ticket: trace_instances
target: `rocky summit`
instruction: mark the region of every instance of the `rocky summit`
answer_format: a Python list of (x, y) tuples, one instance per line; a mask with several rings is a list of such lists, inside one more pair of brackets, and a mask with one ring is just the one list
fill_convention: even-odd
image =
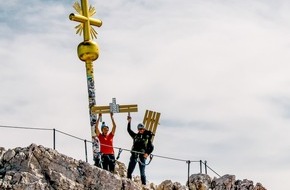
[(90, 164), (80, 160), (79, 161), (59, 153), (55, 150), (41, 146), (42, 145), (31, 144), (30, 146), (22, 148), (18, 147), (13, 149), (4, 150), (6, 149), (0, 146), (0, 189), (15, 190), (210, 190), (267, 190), (261, 183), (254, 184), (253, 181), (245, 179), (241, 180), (235, 179), (235, 175), (225, 175), (219, 178), (212, 178), (206, 174), (192, 174), (189, 179), (186, 185), (182, 185), (178, 182), (173, 182), (170, 180), (166, 180), (158, 185), (151, 183), (145, 186), (141, 185), (140, 179), (137, 175), (133, 180), (128, 179), (125, 177), (127, 169), (123, 163), (117, 162), (115, 174), (91, 165)]

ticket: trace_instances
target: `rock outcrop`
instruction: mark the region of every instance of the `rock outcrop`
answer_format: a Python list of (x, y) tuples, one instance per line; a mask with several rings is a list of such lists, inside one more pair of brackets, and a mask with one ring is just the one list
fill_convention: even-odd
[(207, 174), (195, 174), (191, 175), (187, 184), (182, 186), (179, 182), (173, 182), (170, 180), (164, 180), (161, 184), (157, 185), (150, 183), (146, 186), (141, 186), (140, 177), (136, 176), (133, 180), (130, 180), (125, 177), (126, 173), (126, 168), (123, 163), (117, 162), (116, 170), (115, 174), (91, 165), (90, 164), (80, 160), (78, 161), (59, 153), (55, 150), (38, 145), (32, 144), (28, 147), (22, 148), (18, 147), (13, 149), (6, 150), (2, 147), (0, 147), (0, 189), (19, 190), (99, 190), (206, 190), (210, 189), (215, 190), (266, 190), (261, 183), (258, 183), (254, 186), (252, 181), (248, 180), (236, 180), (234, 175), (225, 175), (219, 178), (211, 179)]

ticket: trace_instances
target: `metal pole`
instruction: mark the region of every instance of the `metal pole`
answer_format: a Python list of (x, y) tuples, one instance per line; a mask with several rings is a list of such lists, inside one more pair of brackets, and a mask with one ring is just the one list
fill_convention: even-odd
[(53, 129), (53, 148), (55, 151), (55, 143), (56, 139), (55, 135), (56, 131), (54, 127)]
[(207, 161), (205, 159), (204, 163), (205, 161), (205, 174), (207, 174)]
[(87, 140), (86, 139), (84, 140), (85, 146), (85, 152), (86, 162), (88, 162), (87, 149)]
[(90, 122), (91, 128), (94, 128), (94, 126), (96, 123), (97, 118), (97, 114), (93, 113), (91, 109), (92, 109), (92, 107), (96, 105), (95, 94), (95, 85), (94, 80), (93, 63), (91, 61), (87, 61), (86, 64), (86, 70), (87, 80), (88, 94), (89, 106)]
[(189, 160), (185, 162), (188, 164), (188, 178), (187, 185), (189, 188), (189, 183), (190, 169), (190, 165), (191, 161)]
[[(95, 127), (97, 119), (97, 114), (93, 112), (92, 113), (92, 109), (96, 104), (95, 91), (94, 74), (93, 67), (93, 63), (90, 61), (86, 61), (86, 70), (87, 80), (88, 94), (89, 106), (90, 122), (91, 130), (92, 142), (94, 142), (94, 137), (93, 139), (95, 128)], [(93, 147), (93, 144), (92, 145)]]
[(200, 160), (200, 173), (202, 173), (202, 160)]
[[(88, 6), (88, 0), (81, 0), (81, 6), (78, 4), (80, 8), (73, 7), (82, 15), (77, 16), (78, 17), (77, 21), (82, 23), (81, 26), (82, 26), (80, 31), (83, 31), (84, 39), (84, 41), (79, 44), (77, 48), (78, 56), (81, 61), (85, 62), (86, 67), (87, 85), (88, 89), (89, 109), (90, 119), (91, 131), (92, 135), (91, 136), (93, 141), (94, 131), (94, 127), (96, 123), (97, 118), (97, 114), (96, 114), (92, 112), (92, 107), (96, 106), (95, 93), (94, 75), (93, 70), (93, 61), (97, 60), (99, 56), (99, 48), (96, 42), (92, 41), (90, 37), (90, 34), (92, 34), (91, 29), (91, 25), (95, 25), (93, 23), (98, 23), (95, 26), (101, 27), (102, 23), (100, 20), (97, 20), (90, 17), (94, 14), (91, 14), (90, 11), (91, 7)], [(74, 20), (73, 18), (76, 16), (71, 15), (70, 19)]]

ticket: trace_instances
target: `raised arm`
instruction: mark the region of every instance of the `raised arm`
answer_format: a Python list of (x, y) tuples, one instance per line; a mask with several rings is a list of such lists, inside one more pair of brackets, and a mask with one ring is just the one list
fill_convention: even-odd
[(102, 115), (100, 112), (96, 122), (95, 129), (96, 136), (99, 136), (100, 132), (101, 133), (98, 126), (99, 126), (99, 122), (101, 117), (102, 117)]
[(127, 118), (128, 122), (127, 126), (127, 130), (130, 136), (133, 138), (135, 137), (136, 133), (134, 133), (131, 129), (131, 118), (129, 115)]
[(112, 126), (112, 130), (111, 132), (114, 136), (116, 129), (116, 125), (113, 117), (113, 113), (110, 113), (111, 118), (113, 127)]

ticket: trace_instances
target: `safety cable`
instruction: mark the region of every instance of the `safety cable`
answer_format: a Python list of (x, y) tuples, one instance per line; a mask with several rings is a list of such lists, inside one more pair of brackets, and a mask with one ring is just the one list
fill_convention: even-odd
[(5, 128), (10, 128), (25, 129), (40, 130), (54, 130), (52, 129), (44, 128), (40, 128), (26, 127), (11, 126), (8, 126), (0, 125), (0, 127)]
[[(12, 126), (0, 125), (0, 128), (5, 128), (22, 129), (39, 130), (54, 130), (58, 132), (76, 139), (87, 142), (93, 143), (94, 142), (84, 139), (78, 137), (61, 131), (56, 129), (42, 128), (26, 127)], [(200, 160), (198, 161), (194, 161), (177, 158), (176, 158), (165, 156), (158, 155), (154, 154), (150, 154), (152, 157), (149, 163), (150, 163), (153, 157), (153, 156), (161, 158), (171, 160), (184, 162), (188, 163), (193, 162), (201, 162), (209, 169), (217, 175), (220, 176), (217, 172), (216, 172), (210, 167), (206, 164)], [(131, 153), (144, 154), (144, 152), (140, 152), (127, 149), (118, 147), (110, 146), (116, 149), (119, 149), (119, 152), (117, 158), (119, 159), (121, 153), (123, 150), (131, 152)], [(99, 144), (104, 146), (108, 146), (110, 145)], [(121, 149), (122, 151), (120, 151)]]

